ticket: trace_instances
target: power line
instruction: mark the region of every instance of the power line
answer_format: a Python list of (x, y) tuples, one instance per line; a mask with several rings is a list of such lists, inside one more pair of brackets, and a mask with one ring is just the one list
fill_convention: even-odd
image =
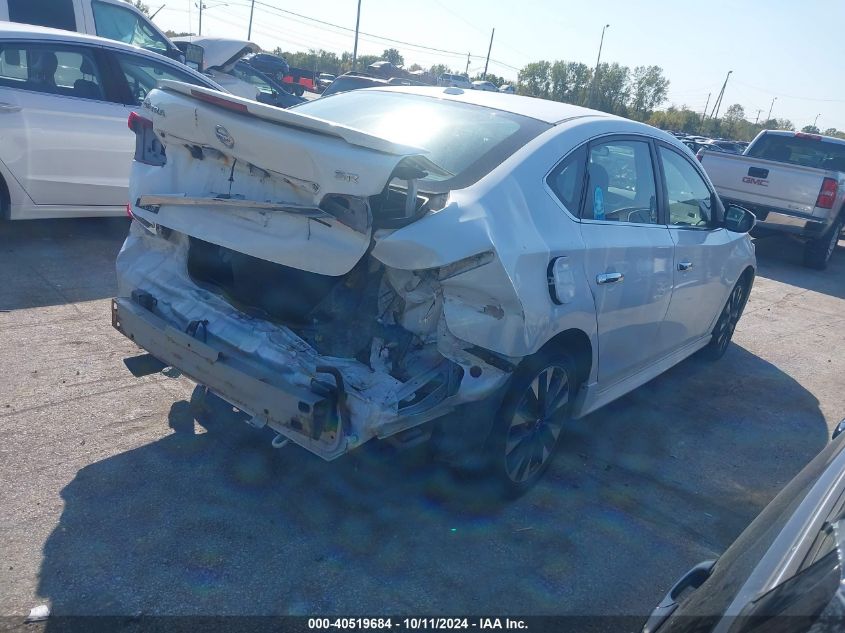
[(758, 87), (742, 82), (735, 82), (752, 89), (780, 98), (784, 98), (809, 101), (837, 103), (845, 103), (845, 99), (837, 99), (819, 98), (802, 96), (790, 95), (779, 93), (766, 89)]

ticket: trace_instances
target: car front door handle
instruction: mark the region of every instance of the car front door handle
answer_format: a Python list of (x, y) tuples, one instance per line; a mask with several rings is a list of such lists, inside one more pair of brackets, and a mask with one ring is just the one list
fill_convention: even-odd
[(684, 261), (686, 262), (680, 262), (678, 265), (678, 270), (681, 271), (688, 271), (692, 269), (693, 267), (693, 263), (688, 261)]
[(0, 113), (11, 113), (20, 111), (21, 107), (17, 105), (6, 102), (0, 102)]
[(624, 280), (624, 274), (617, 272), (610, 273), (606, 273), (598, 274), (596, 278), (596, 283), (600, 285), (609, 284), (613, 284), (618, 283)]

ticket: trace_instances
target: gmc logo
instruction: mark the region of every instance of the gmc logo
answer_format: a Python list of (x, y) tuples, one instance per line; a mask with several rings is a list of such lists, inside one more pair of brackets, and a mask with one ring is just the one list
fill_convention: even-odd
[(768, 187), (768, 180), (759, 178), (755, 178), (748, 176), (742, 178), (743, 182), (747, 184), (751, 184), (764, 187)]

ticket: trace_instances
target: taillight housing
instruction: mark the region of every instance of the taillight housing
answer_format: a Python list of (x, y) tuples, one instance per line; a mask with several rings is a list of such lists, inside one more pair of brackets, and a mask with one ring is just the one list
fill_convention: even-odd
[(838, 190), (838, 184), (836, 179), (826, 177), (823, 181), (816, 203), (816, 207), (827, 209), (832, 209)]
[(130, 114), (128, 120), (128, 127), (136, 134), (136, 143), (134, 159), (139, 162), (144, 164), (156, 166), (163, 166), (166, 162), (165, 149), (154, 132), (153, 127), (153, 122), (133, 111)]

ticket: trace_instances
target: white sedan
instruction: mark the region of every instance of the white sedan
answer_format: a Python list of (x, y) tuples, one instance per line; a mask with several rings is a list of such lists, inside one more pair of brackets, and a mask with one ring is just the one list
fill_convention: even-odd
[(135, 122), (138, 140), (130, 190), (135, 221), (117, 262), (119, 293), (113, 304), (113, 325), (167, 365), (177, 367), (248, 416), (253, 425), (274, 430), (276, 447), (290, 441), (331, 460), (375, 437), (415, 443), (429, 436), (444, 459), (483, 466), (506, 493), (521, 494), (543, 474), (567, 424), (622, 396), (698, 351), (714, 359), (725, 353), (752, 286), (756, 264), (749, 232), (755, 216), (740, 207), (723, 208), (707, 177), (688, 149), (673, 137), (647, 125), (562, 103), (497, 93), (421, 87), (373, 88), (331, 96), (284, 110), (167, 81), (148, 98)]
[(179, 80), (207, 87), (220, 87), (211, 80), (181, 64), (158, 54), (112, 40), (65, 31), (27, 25), (0, 22), (0, 218), (13, 219), (125, 215), (128, 198), (128, 183), (135, 138), (127, 127), (127, 118), (161, 79)]

